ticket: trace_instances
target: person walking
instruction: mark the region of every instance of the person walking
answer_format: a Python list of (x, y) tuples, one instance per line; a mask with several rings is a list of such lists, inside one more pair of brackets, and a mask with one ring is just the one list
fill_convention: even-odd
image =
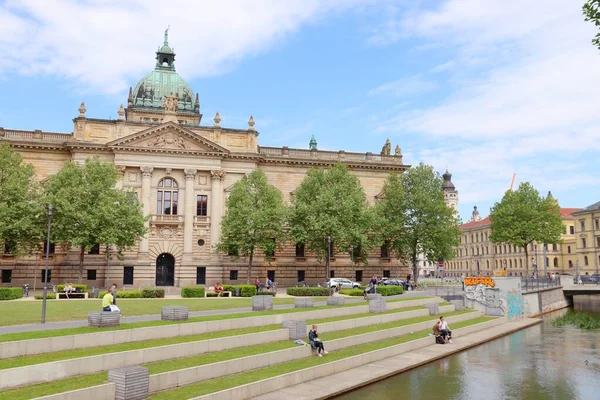
[(323, 343), (318, 337), (317, 329), (317, 325), (312, 325), (312, 329), (309, 332), (309, 341), (311, 345), (311, 347), (316, 349), (318, 350), (317, 355), (318, 357), (322, 357), (324, 353), (325, 354), (329, 354), (328, 353), (324, 348), (324, 344)]

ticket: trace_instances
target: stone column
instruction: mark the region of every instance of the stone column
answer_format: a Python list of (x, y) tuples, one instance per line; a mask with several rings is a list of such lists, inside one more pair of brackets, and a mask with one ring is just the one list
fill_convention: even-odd
[[(153, 167), (145, 166), (140, 168), (142, 177), (142, 184), (141, 199), (143, 207), (143, 212), (144, 216), (150, 214), (151, 192), (151, 182)], [(140, 240), (139, 249), (140, 253), (149, 253), (149, 232)], [(149, 220), (146, 223), (146, 228), (149, 228)]]
[(211, 203), (211, 214), (210, 218), (211, 224), (211, 233), (210, 237), (211, 241), (211, 247), (214, 253), (214, 247), (219, 241), (221, 228), (222, 210), (223, 183), (226, 173), (222, 170), (212, 170), (211, 173), (212, 186), (211, 195), (212, 199), (208, 199)]
[(115, 167), (117, 171), (117, 177), (116, 188), (118, 189), (122, 189), (123, 187), (123, 181), (126, 168), (126, 166), (122, 165), (116, 165)]
[(195, 211), (194, 206), (195, 204), (194, 193), (195, 195), (194, 186), (196, 174), (196, 169), (184, 169), (185, 181), (185, 201), (184, 224), (184, 247), (183, 249), (184, 257), (187, 255), (191, 256), (193, 249), (193, 232)]

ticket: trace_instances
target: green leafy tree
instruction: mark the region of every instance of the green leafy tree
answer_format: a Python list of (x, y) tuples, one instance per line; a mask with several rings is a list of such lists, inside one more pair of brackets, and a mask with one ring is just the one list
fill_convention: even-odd
[(353, 257), (361, 257), (367, 263), (368, 254), (373, 245), (372, 225), (373, 221), (373, 216), (366, 199), (364, 191), (358, 178), (349, 171), (348, 167), (342, 164), (338, 164), (326, 170), (322, 169), (312, 169), (308, 171), (307, 176), (297, 188), (293, 197), (289, 221), (291, 238), (297, 243), (304, 244), (309, 251), (314, 252), (320, 261), (328, 257), (328, 238), (339, 249), (353, 253)]
[(87, 159), (83, 165), (79, 166), (73, 162), (67, 162), (62, 169), (47, 182), (46, 188), (49, 202), (56, 207), (53, 219), (52, 234), (55, 241), (79, 248), (79, 261), (78, 282), (82, 281), (85, 252), (90, 250), (94, 245), (115, 245), (120, 248), (131, 246), (146, 233), (145, 223), (146, 219), (143, 215), (140, 206), (131, 193), (115, 188), (117, 181), (117, 172), (112, 164), (95, 157)]
[(220, 252), (240, 254), (248, 258), (247, 282), (249, 283), (252, 275), (252, 265), (255, 252), (260, 249), (264, 252), (268, 261), (281, 242), (285, 240), (285, 225), (287, 210), (281, 193), (273, 186), (269, 184), (266, 176), (262, 170), (254, 170), (253, 172), (245, 176), (233, 186), (227, 202), (227, 210), (222, 221), (221, 236), (216, 248)]
[(383, 185), (382, 198), (376, 206), (377, 223), (380, 240), (386, 243), (389, 250), (395, 254), (398, 259), (409, 261), (412, 268), (415, 283), (419, 277), (418, 255), (423, 254), (430, 262), (437, 262), (439, 258), (448, 259), (454, 256), (454, 249), (459, 243), (461, 233), (457, 226), (458, 221), (455, 211), (446, 205), (442, 189), (442, 179), (430, 166), (421, 164), (410, 169), (402, 175), (391, 174)]
[(38, 183), (35, 179), (35, 171), (32, 165), (24, 163), (20, 154), (12, 150), (8, 144), (0, 143), (0, 245), (7, 244), (12, 253), (23, 254), (38, 248), (44, 239), (45, 223), (47, 219), (43, 218), (46, 214), (43, 208), (43, 196)]
[[(600, 29), (600, 0), (591, 0), (586, 2), (583, 6), (583, 13), (585, 17), (585, 21), (591, 21), (596, 27)], [(593, 44), (600, 49), (600, 31), (595, 36), (595, 37), (592, 41)]]
[(525, 252), (527, 273), (529, 266), (528, 246), (534, 242), (549, 244), (560, 243), (563, 226), (559, 204), (550, 196), (543, 199), (538, 192), (528, 181), (520, 184), (516, 191), (508, 190), (503, 197), (501, 202), (497, 202), (491, 210), (490, 216), (492, 233), (489, 238), (495, 243), (504, 243), (523, 248)]

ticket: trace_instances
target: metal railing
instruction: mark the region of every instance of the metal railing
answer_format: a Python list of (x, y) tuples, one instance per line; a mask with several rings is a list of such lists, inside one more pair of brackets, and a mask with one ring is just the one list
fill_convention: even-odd
[(541, 278), (535, 278), (525, 277), (521, 278), (522, 290), (525, 292), (554, 287), (558, 287), (562, 286), (561, 283), (561, 276), (557, 276), (554, 278), (549, 278), (545, 277)]

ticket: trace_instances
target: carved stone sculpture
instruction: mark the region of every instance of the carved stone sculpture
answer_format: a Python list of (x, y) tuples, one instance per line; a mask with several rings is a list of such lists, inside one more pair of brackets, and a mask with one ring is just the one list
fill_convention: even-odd
[(179, 136), (172, 133), (168, 133), (166, 134), (162, 134), (158, 136), (147, 144), (147, 147), (161, 147), (176, 148), (185, 149), (186, 147), (184, 140)]
[(390, 138), (388, 138), (385, 143), (385, 144), (382, 148), (381, 155), (390, 155), (391, 153), (391, 143), (389, 139)]
[(164, 108), (165, 112), (176, 112), (178, 107), (178, 99), (175, 95), (171, 95), (169, 96), (165, 96), (163, 103)]
[(210, 171), (211, 175), (211, 180), (218, 180), (223, 181), (225, 177), (226, 173), (224, 170), (212, 170)]
[(396, 145), (395, 150), (395, 156), (401, 156), (401, 150), (399, 145)]

